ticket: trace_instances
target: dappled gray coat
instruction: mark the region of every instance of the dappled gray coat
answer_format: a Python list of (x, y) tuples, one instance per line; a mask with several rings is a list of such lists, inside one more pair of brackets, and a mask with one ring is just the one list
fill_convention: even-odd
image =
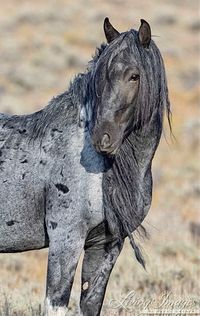
[[(152, 190), (151, 163), (161, 135), (163, 112), (166, 106), (169, 115), (169, 103), (163, 63), (159, 51), (151, 39), (149, 24), (143, 20), (139, 32), (133, 30), (120, 34), (113, 28), (107, 19), (103, 25), (109, 45), (103, 45), (89, 65), (87, 72), (77, 76), (68, 91), (56, 97), (41, 111), (28, 115), (0, 115), (0, 252), (16, 252), (49, 247), (47, 286), (46, 313), (50, 315), (59, 311), (65, 312), (65, 307), (68, 303), (74, 275), (78, 260), (84, 247), (85, 251), (82, 272), (81, 312), (85, 315), (99, 315), (110, 273), (122, 248), (124, 239), (128, 234), (138, 260), (144, 265), (144, 261), (131, 233), (140, 226), (150, 207)], [(131, 66), (133, 56), (137, 73), (130, 78), (130, 84), (135, 86), (134, 100), (129, 105), (130, 112), (127, 121), (123, 118), (123, 131), (117, 130), (117, 123), (107, 117), (115, 117), (119, 123), (128, 106), (123, 103), (124, 109), (118, 104), (120, 87), (116, 88), (120, 81), (115, 78), (123, 74), (123, 62)], [(108, 148), (112, 148), (111, 139), (117, 136), (117, 151), (115, 155), (109, 155)]]

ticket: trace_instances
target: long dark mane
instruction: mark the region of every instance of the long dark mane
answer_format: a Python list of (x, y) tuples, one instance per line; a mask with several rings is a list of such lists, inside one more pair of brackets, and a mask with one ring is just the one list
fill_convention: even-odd
[[(124, 46), (126, 47), (124, 57), (131, 53), (139, 69), (140, 75), (140, 85), (135, 112), (134, 121), (128, 134), (115, 158), (111, 169), (103, 177), (105, 215), (111, 231), (122, 236), (129, 236), (132, 245), (135, 251), (136, 257), (143, 266), (145, 265), (142, 255), (132, 236), (132, 232), (139, 228), (146, 234), (145, 230), (141, 224), (150, 207), (152, 194), (152, 182), (151, 165), (154, 154), (159, 143), (163, 127), (163, 122), (164, 112), (166, 112), (171, 131), (171, 115), (165, 71), (162, 57), (155, 43), (152, 40), (149, 49), (144, 49), (140, 44), (138, 38), (138, 32), (134, 30), (122, 34), (112, 43), (108, 49), (103, 52), (104, 60), (101, 66), (105, 68), (105, 75), (109, 80), (109, 74), (111, 65), (114, 58)], [(97, 94), (99, 93), (94, 89)]]

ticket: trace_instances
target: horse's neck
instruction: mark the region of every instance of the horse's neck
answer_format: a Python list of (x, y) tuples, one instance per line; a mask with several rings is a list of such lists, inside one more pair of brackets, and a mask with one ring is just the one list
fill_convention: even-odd
[[(49, 106), (45, 111), (55, 113), (55, 119), (50, 121), (51, 123), (48, 128), (50, 132), (47, 134), (48, 139), (51, 138), (52, 130), (58, 129), (58, 133), (61, 132), (66, 139), (63, 139), (63, 145), (67, 139), (68, 145), (70, 142), (70, 151), (76, 151), (79, 156), (80, 154), (80, 163), (85, 169), (88, 173), (100, 173), (106, 171), (109, 166), (107, 159), (100, 154), (96, 152), (92, 144), (90, 135), (89, 131), (86, 126), (80, 125), (80, 111), (84, 108), (79, 99), (75, 95), (68, 93), (66, 93), (54, 99), (53, 99)], [(62, 139), (62, 137), (59, 138)]]
[(66, 92), (60, 95), (59, 95), (50, 102), (48, 106), (44, 109), (45, 112), (44, 119), (46, 115), (50, 117), (51, 120), (51, 124), (56, 124), (61, 127), (62, 125), (62, 128), (66, 128), (77, 125), (79, 109), (79, 105), (75, 100), (73, 97), (71, 92)]

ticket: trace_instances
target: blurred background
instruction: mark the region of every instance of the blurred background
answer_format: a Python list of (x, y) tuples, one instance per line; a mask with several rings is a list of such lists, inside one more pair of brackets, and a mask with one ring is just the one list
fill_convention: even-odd
[[(127, 242), (111, 276), (107, 291), (102, 315), (123, 315), (123, 310), (109, 310), (110, 299), (118, 299), (133, 290), (141, 297), (155, 298), (165, 292), (170, 292), (182, 298), (186, 297), (199, 302), (200, 286), (200, 152), (199, 144), (200, 128), (199, 104), (200, 100), (200, 45), (199, 41), (200, 31), (200, 2), (196, 0), (156, 0), (152, 1), (142, 0), (81, 1), (67, 0), (32, 1), (24, 0), (0, 0), (1, 13), (0, 18), (0, 112), (23, 114), (36, 111), (44, 107), (53, 97), (67, 89), (70, 81), (76, 74), (85, 70), (87, 63), (95, 52), (95, 48), (105, 41), (102, 26), (104, 17), (108, 16), (112, 24), (120, 31), (125, 31), (131, 28), (139, 29), (140, 18), (144, 18), (150, 23), (154, 39), (161, 51), (165, 62), (173, 116), (173, 132), (177, 141), (171, 139), (167, 123), (153, 163), (154, 187), (152, 207), (143, 224), (151, 235), (150, 240), (140, 240), (147, 263), (147, 273), (135, 261), (133, 251)], [(39, 315), (39, 305), (44, 300), (45, 287), (47, 250), (18, 254), (0, 254), (0, 315), (34, 315), (29, 311), (38, 310), (35, 315)], [(79, 299), (80, 289), (80, 267), (79, 265), (72, 293), (70, 306), (72, 315), (76, 315), (74, 309)], [(5, 314), (6, 307), (11, 314)]]

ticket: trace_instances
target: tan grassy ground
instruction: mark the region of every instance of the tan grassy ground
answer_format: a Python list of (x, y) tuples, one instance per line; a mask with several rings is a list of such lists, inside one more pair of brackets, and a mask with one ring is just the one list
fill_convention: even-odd
[[(154, 191), (152, 207), (144, 225), (151, 234), (151, 240), (142, 242), (147, 262), (147, 272), (143, 271), (134, 258), (133, 252), (127, 242), (110, 279), (105, 300), (105, 308), (101, 315), (125, 315), (123, 308), (114, 310), (109, 309), (109, 302), (113, 299), (118, 300), (133, 290), (141, 298), (158, 298), (166, 291), (185, 299), (195, 300), (200, 303), (200, 241), (195, 242), (189, 230), (190, 222), (200, 223), (199, 200), (200, 196), (199, 139), (200, 129), (199, 104), (199, 32), (200, 28), (199, 15), (199, 2), (194, 0), (154, 1), (137, 0), (113, 1), (84, 1), (54, 0), (48, 1), (8, 0), (1, 1), (0, 32), (0, 112), (27, 113), (40, 109), (55, 95), (63, 91), (76, 73), (84, 71), (86, 63), (94, 52), (95, 47), (103, 41), (102, 23), (104, 16), (109, 16), (114, 25), (121, 31), (139, 27), (139, 18), (145, 18), (150, 22), (155, 39), (163, 54), (167, 70), (173, 115), (173, 130), (178, 142), (171, 142), (167, 125), (165, 129), (166, 139), (163, 137), (154, 161)], [(34, 311), (44, 299), (47, 250), (9, 255), (0, 255), (0, 309), (3, 315), (40, 315)], [(79, 266), (71, 297), (72, 316), (76, 314), (74, 310), (79, 298), (80, 267)], [(10, 302), (5, 304), (5, 295)], [(132, 311), (127, 315), (133, 315)]]

